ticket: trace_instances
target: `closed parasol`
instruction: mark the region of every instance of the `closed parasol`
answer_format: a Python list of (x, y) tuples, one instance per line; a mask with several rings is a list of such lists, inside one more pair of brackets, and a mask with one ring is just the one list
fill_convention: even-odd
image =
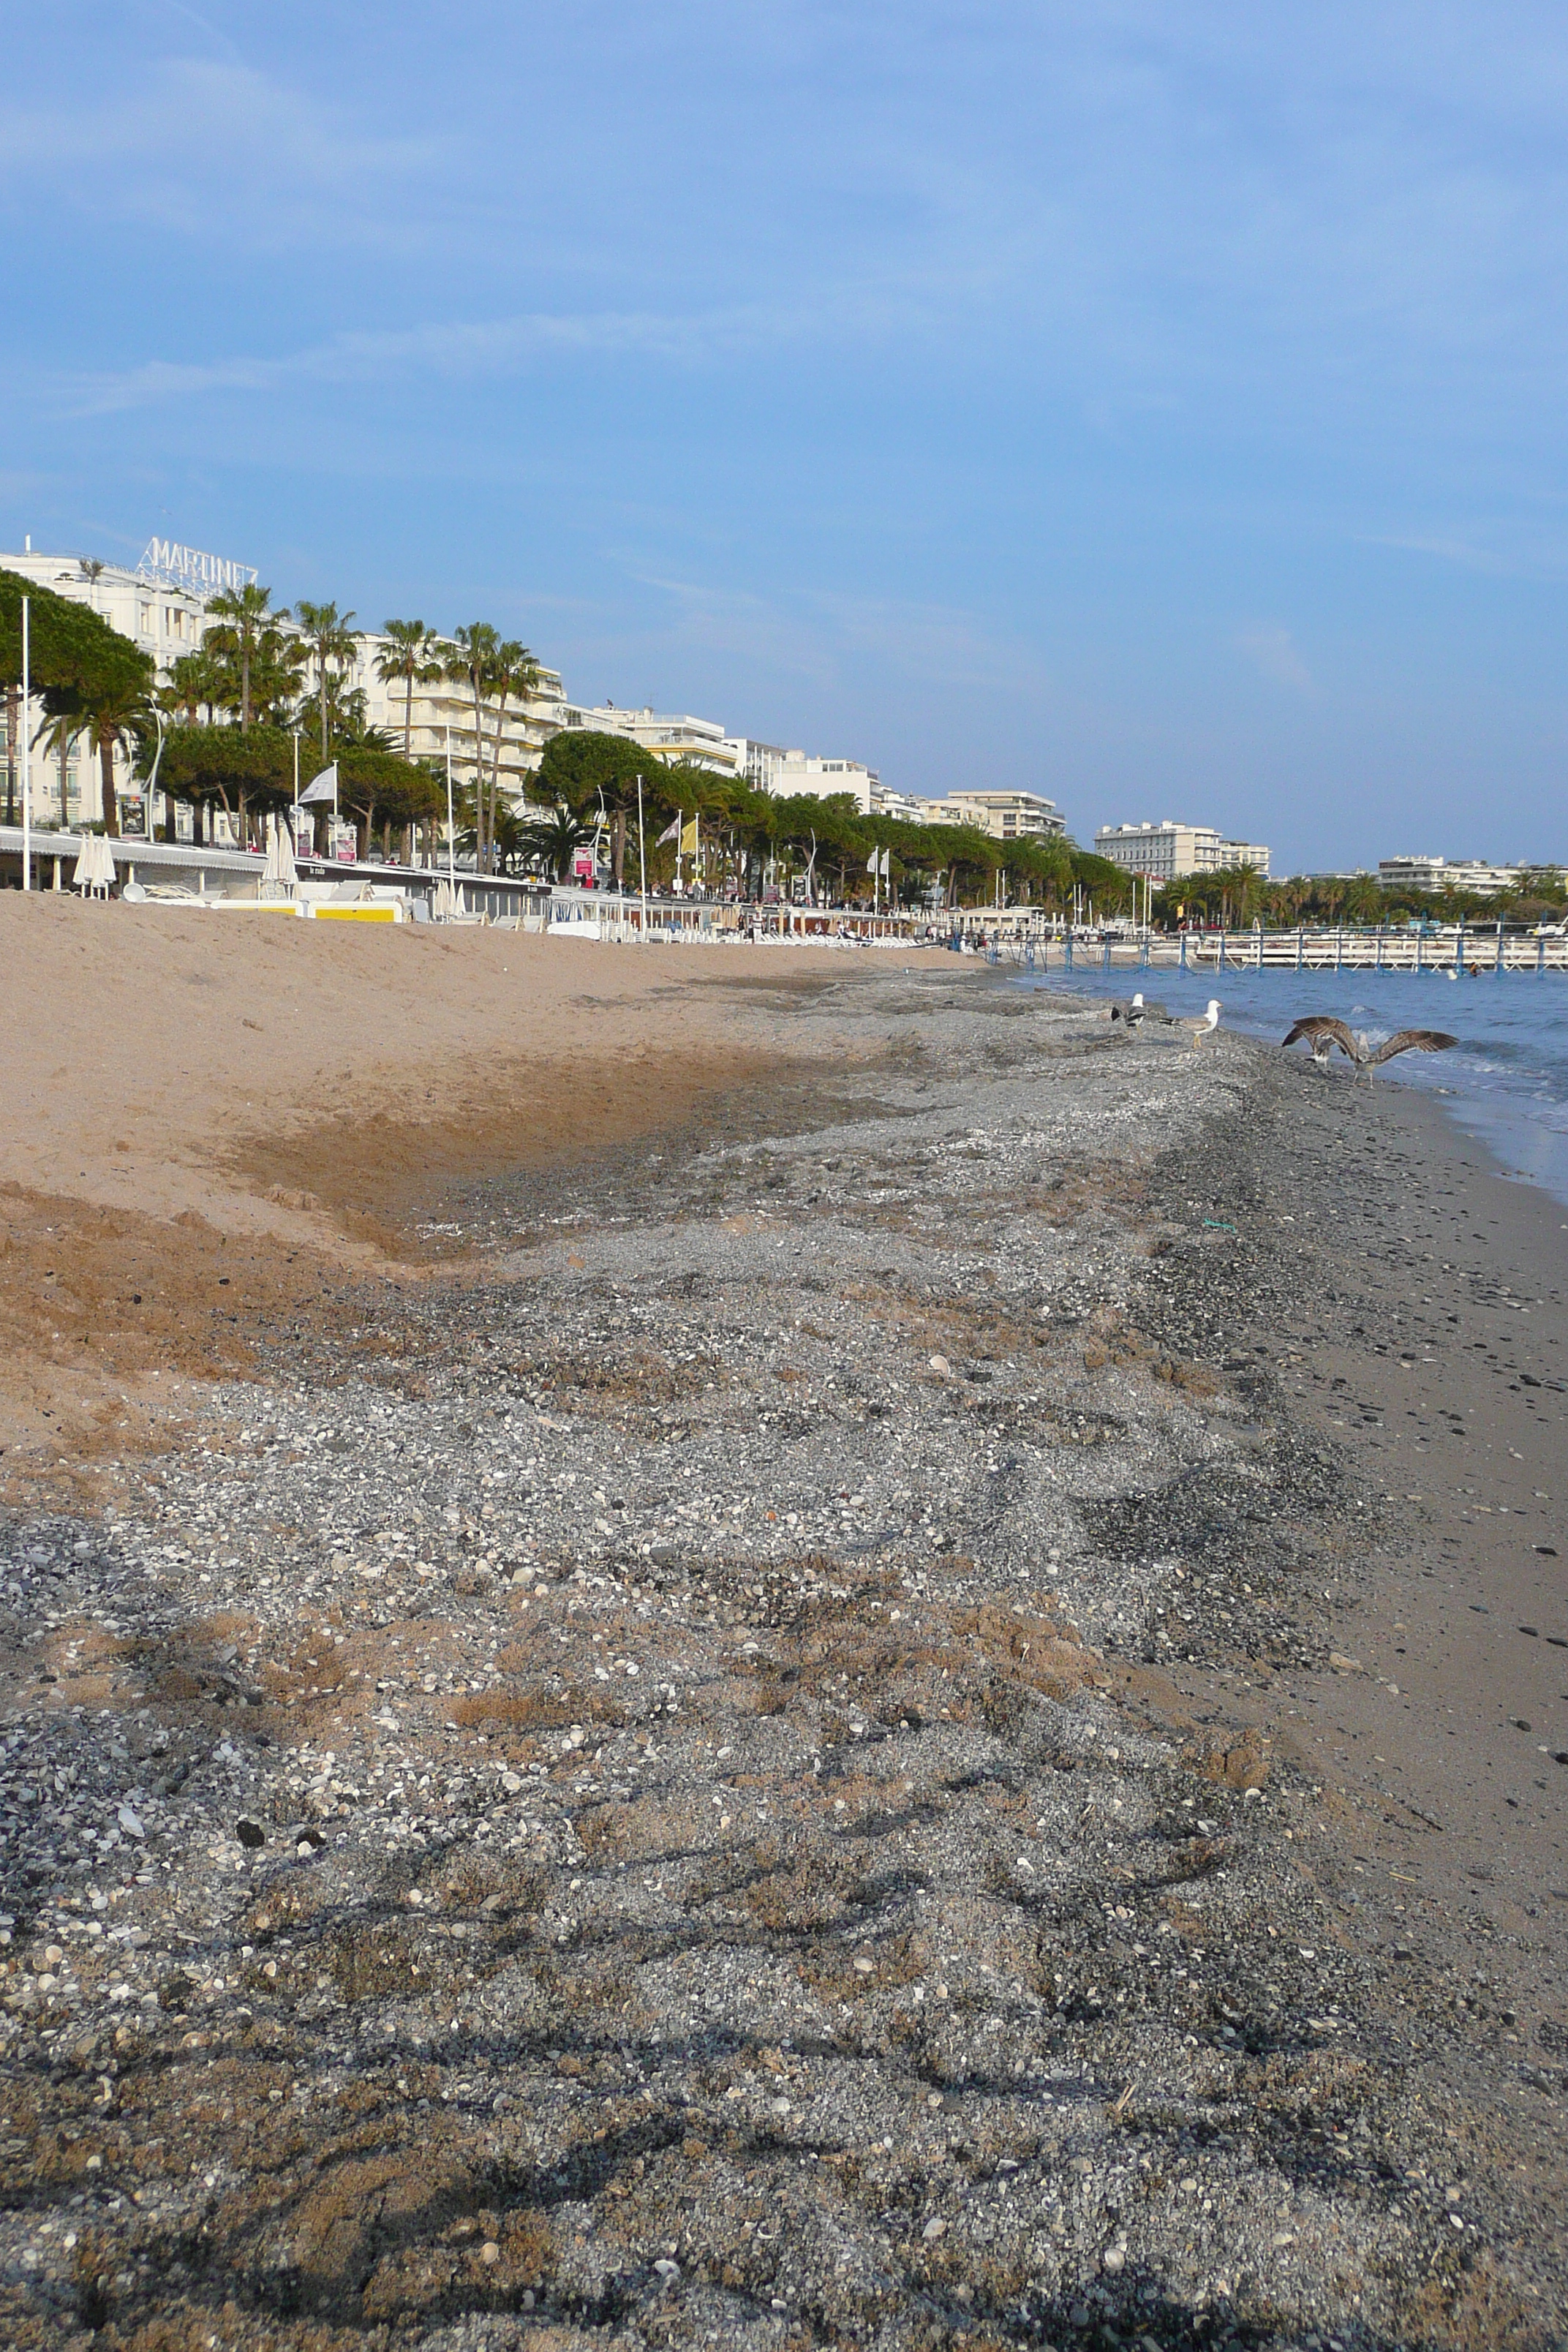
[(290, 839), (285, 826), (275, 813), (269, 813), (267, 818), (266, 853), (262, 883), (262, 897), (271, 898), (293, 898), (298, 877)]
[(115, 873), (112, 851), (106, 836), (89, 833), (84, 835), (72, 878), (72, 886), (87, 896), (107, 897), (114, 886)]

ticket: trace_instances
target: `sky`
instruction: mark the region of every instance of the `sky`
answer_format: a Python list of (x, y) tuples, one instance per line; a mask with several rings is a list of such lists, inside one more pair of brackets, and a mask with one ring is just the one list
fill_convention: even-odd
[(563, 673), (570, 698), (693, 712), (763, 740), (866, 761), (904, 791), (1019, 786), (1051, 794), (1085, 844), (1098, 824), (1172, 816), (1270, 845), (1276, 872), (1352, 866), (1405, 852), (1568, 859), (1568, 473), (1562, 430), (1568, 369), (1568, 16), (1533, 0), (1279, 0), (1268, 9), (1210, 0), (686, 0), (224, 5), (171, 0), (54, 0), (9, 18), (0, 124), (7, 357), (0, 370), (0, 543), (133, 562), (154, 533), (255, 564), (279, 600), (334, 597), (363, 624), (491, 620)]

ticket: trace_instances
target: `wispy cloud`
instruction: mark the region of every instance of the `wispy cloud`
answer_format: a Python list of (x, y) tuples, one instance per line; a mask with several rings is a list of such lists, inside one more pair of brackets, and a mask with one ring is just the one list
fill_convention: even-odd
[(192, 239), (222, 242), (233, 254), (295, 247), (304, 227), (339, 246), (362, 236), (395, 236), (406, 250), (411, 226), (405, 202), (388, 214), (389, 195), (429, 180), (455, 152), (449, 138), (421, 131), (391, 133), (367, 129), (352, 111), (236, 58), (167, 58), (122, 83), (52, 105), (40, 96), (0, 103), (0, 187), (23, 188), (45, 173), (60, 206), (128, 222), (152, 223)]
[(660, 318), (651, 315), (605, 313), (560, 316), (542, 314), (489, 321), (430, 323), (407, 330), (351, 332), (278, 356), (243, 355), (189, 363), (154, 360), (121, 373), (79, 379), (65, 394), (82, 414), (104, 414), (225, 393), (271, 394), (291, 383), (343, 383), (373, 380), (392, 372), (457, 379), (510, 372), (552, 352), (636, 352), (673, 359), (710, 355), (720, 341), (736, 342), (743, 332), (739, 320)]
[(1265, 678), (1274, 684), (1302, 693), (1315, 692), (1317, 684), (1288, 629), (1279, 625), (1253, 626), (1238, 634), (1236, 646)]
[(486, 320), (426, 321), (404, 330), (353, 331), (279, 354), (240, 354), (191, 362), (150, 360), (132, 368), (51, 382), (48, 393), (79, 415), (102, 415), (226, 393), (272, 394), (291, 384), (364, 383), (395, 374), (457, 380), (512, 373), (555, 355), (634, 354), (679, 365), (700, 366), (782, 345), (845, 335), (851, 320), (865, 347), (888, 330), (887, 311), (847, 290), (836, 299), (793, 308), (753, 303), (690, 312), (623, 311), (535, 312)]

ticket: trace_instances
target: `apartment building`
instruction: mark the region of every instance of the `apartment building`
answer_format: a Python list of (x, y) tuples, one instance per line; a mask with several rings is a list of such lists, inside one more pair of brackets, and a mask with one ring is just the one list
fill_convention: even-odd
[[(376, 674), (382, 658), (394, 642), (377, 632), (362, 635), (344, 683), (364, 694), (366, 722), (384, 733), (395, 750), (416, 760), (444, 764), (449, 740), (454, 775), (459, 782), (470, 783), (476, 770), (476, 714), (471, 687), (462, 678), (414, 683), (411, 701), (404, 680), (384, 680)], [(482, 701), (483, 758), (487, 777), (498, 758), (500, 790), (521, 806), (547, 741), (561, 728), (565, 703), (560, 673), (541, 666), (535, 688), (529, 696), (501, 703), (493, 696)]]
[(1065, 820), (1051, 799), (1027, 790), (960, 790), (926, 804), (927, 822), (965, 824), (985, 832), (1002, 842), (1065, 836)]
[(874, 813), (875, 798), (881, 789), (878, 772), (851, 759), (808, 756), (801, 749), (790, 748), (776, 767), (770, 789), (780, 797), (807, 796), (824, 798), (849, 793), (862, 814)]
[(933, 803), (912, 794), (903, 793), (879, 783), (871, 789), (868, 814), (885, 816), (913, 824), (926, 824), (937, 821), (932, 814)]
[(785, 748), (752, 739), (728, 739), (737, 759), (737, 772), (751, 789), (776, 794), (779, 789), (776, 780), (784, 761), (791, 756)]
[(1157, 885), (1179, 877), (1247, 866), (1268, 877), (1271, 853), (1267, 846), (1228, 839), (1214, 828), (1166, 820), (1099, 828), (1094, 838), (1095, 853), (1131, 873), (1147, 877)]
[[(411, 758), (442, 766), (449, 754), (458, 783), (470, 784), (481, 760), (487, 775), (496, 761), (502, 793), (523, 806), (546, 741), (560, 730), (595, 730), (622, 736), (664, 764), (689, 763), (778, 796), (850, 794), (862, 813), (891, 814), (914, 821), (931, 821), (935, 805), (884, 789), (876, 772), (855, 760), (814, 757), (798, 749), (729, 735), (721, 723), (686, 713), (569, 703), (558, 671), (542, 667), (532, 691), (521, 698), (486, 698), (477, 722), (471, 689), (462, 677), (406, 681), (380, 674), (399, 650), (383, 633), (360, 633), (342, 677), (342, 688), (363, 696), (365, 721)], [(210, 625), (206, 602), (215, 594), (256, 583), (255, 568), (155, 538), (134, 567), (71, 555), (0, 554), (0, 564), (88, 606), (151, 655), (162, 681), (180, 656), (197, 651)], [(68, 749), (62, 781), (58, 763), (34, 761), (40, 812), (89, 824), (101, 814), (98, 767)], [(307, 708), (300, 719), (301, 763), (307, 772), (320, 757)], [(963, 822), (978, 822), (971, 800), (1033, 802), (1033, 795), (966, 795)], [(1046, 829), (1015, 810), (992, 830)], [(285, 607), (273, 616), (276, 626), (291, 633), (295, 626)], [(120, 753), (117, 782), (131, 786), (129, 761)]]
[(746, 779), (745, 759), (749, 745), (728, 736), (722, 724), (685, 714), (661, 713), (649, 707), (627, 709), (610, 704), (588, 708), (562, 703), (557, 724), (568, 730), (579, 729), (622, 736), (647, 751), (651, 758), (666, 764), (690, 764), (724, 777)]
[(1434, 856), (1405, 856), (1379, 861), (1377, 877), (1380, 884), (1388, 888), (1411, 888), (1436, 893), (1450, 889), (1490, 895), (1516, 888), (1526, 868), (1521, 866), (1495, 866), (1484, 861), (1451, 861)]

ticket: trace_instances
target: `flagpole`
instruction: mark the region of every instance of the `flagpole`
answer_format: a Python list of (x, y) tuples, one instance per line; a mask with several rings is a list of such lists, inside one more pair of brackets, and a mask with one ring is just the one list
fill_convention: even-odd
[(455, 826), (452, 771), (451, 731), (449, 722), (446, 728), (446, 755), (448, 825), (448, 880), (455, 898)]
[(647, 936), (647, 911), (643, 794), (643, 779), (640, 773), (637, 777), (638, 814), (639, 871), (641, 907), (641, 927), (639, 943), (646, 943)]
[(296, 728), (293, 731), (293, 842), (297, 850), (300, 838), (300, 730)]
[(29, 599), (24, 595), (21, 601), (22, 632), (22, 787), (23, 818), (22, 887), (25, 892), (31, 890), (30, 657), (30, 624)]

